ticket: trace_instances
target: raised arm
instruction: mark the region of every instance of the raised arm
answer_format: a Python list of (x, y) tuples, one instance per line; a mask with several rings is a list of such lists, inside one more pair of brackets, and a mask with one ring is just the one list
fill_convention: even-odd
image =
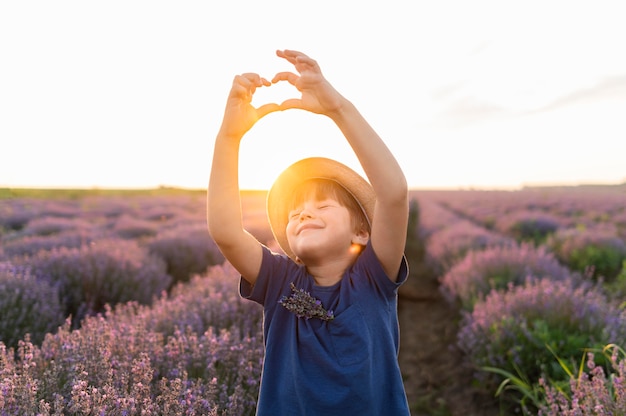
[(304, 54), (296, 51), (277, 51), (277, 55), (287, 60), (294, 65), (299, 74), (284, 72), (277, 74), (272, 81), (274, 83), (285, 80), (296, 87), (302, 94), (301, 98), (287, 100), (281, 104), (281, 109), (297, 108), (325, 115), (332, 119), (340, 129), (357, 156), (377, 196), (374, 218), (372, 219), (371, 244), (389, 278), (395, 282), (404, 253), (408, 220), (408, 190), (405, 176), (395, 158), (383, 141), (352, 103), (336, 91), (324, 77), (317, 62)]
[(256, 88), (272, 85), (268, 81), (256, 74), (251, 73), (236, 76), (229, 94), (221, 127), (215, 141), (212, 166), (207, 196), (207, 220), (210, 234), (226, 258), (249, 283), (254, 284), (261, 265), (262, 252), (260, 243), (243, 228), (238, 173), (239, 146), (244, 134), (262, 117), (280, 108), (277, 104), (267, 104), (255, 109), (250, 103)]

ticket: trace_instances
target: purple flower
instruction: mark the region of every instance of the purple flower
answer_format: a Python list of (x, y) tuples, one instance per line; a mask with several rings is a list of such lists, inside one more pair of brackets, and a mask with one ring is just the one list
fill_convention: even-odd
[(518, 246), (502, 247), (492, 247), (481, 250), (472, 251), (450, 269), (441, 279), (441, 289), (448, 299), (452, 301), (459, 300), (464, 308), (470, 310), (476, 302), (483, 299), (492, 289), (505, 290), (510, 285), (522, 285), (530, 278), (550, 278), (554, 280), (561, 280), (569, 277), (572, 273), (565, 267), (561, 265), (555, 257), (542, 246), (536, 247), (526, 244)]
[(208, 266), (222, 263), (224, 260), (223, 256), (212, 239), (204, 222), (199, 222), (188, 224), (183, 224), (159, 232), (153, 239), (145, 244), (150, 252), (165, 261), (168, 273), (174, 278), (174, 282), (186, 282), (195, 274), (205, 272)]
[(568, 391), (557, 385), (552, 385), (550, 380), (540, 379), (540, 388), (545, 392), (546, 402), (537, 413), (542, 416), (561, 415), (565, 416), (606, 414), (611, 415), (620, 415), (626, 413), (626, 391), (624, 381), (626, 374), (626, 361), (624, 357), (624, 350), (615, 345), (608, 345), (601, 351), (610, 364), (605, 370), (602, 366), (596, 365), (593, 351), (587, 353), (587, 370), (579, 372), (578, 377), (571, 377)]
[(612, 227), (604, 227), (597, 226), (590, 228), (575, 228), (561, 229), (549, 237), (546, 243), (549, 249), (553, 251), (558, 259), (572, 269), (584, 273), (588, 267), (593, 267), (593, 277), (603, 277), (610, 281), (614, 279), (620, 272), (623, 262), (626, 258), (626, 243), (619, 238)]
[(560, 219), (552, 214), (531, 210), (520, 210), (503, 215), (495, 221), (495, 228), (500, 231), (515, 238), (519, 241), (530, 241), (540, 245), (548, 236), (564, 226), (565, 220)]
[(292, 282), (290, 286), (293, 293), (289, 296), (283, 296), (279, 301), (280, 304), (298, 317), (307, 319), (316, 318), (320, 319), (324, 321), (329, 321), (334, 319), (334, 314), (332, 310), (326, 311), (322, 305), (321, 301), (310, 295), (310, 293), (302, 289), (297, 289)]
[[(622, 345), (626, 339), (626, 315), (615, 305), (609, 302), (603, 293), (587, 282), (581, 283), (568, 278), (557, 281), (546, 279), (530, 280), (520, 286), (511, 286), (505, 291), (492, 291), (483, 301), (476, 303), (473, 310), (465, 313), (458, 334), (458, 344), (476, 368), (487, 366), (503, 369), (513, 374), (522, 370), (528, 380), (537, 380), (544, 375), (553, 380), (563, 380), (567, 375), (555, 363), (555, 357), (546, 345), (566, 362), (578, 362), (582, 349), (598, 347), (611, 343)], [(494, 386), (485, 373), (477, 375), (486, 386)]]

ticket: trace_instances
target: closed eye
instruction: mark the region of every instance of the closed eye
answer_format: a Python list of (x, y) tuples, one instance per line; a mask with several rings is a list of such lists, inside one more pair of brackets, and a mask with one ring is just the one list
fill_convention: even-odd
[(317, 209), (323, 210), (322, 209), (332, 208), (337, 206), (337, 205), (330, 203), (324, 203), (319, 205), (318, 204)]

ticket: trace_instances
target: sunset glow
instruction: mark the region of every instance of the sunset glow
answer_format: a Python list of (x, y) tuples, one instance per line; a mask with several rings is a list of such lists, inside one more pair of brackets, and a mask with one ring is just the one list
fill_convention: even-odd
[[(219, 128), (226, 98), (235, 73), (256, 72), (267, 78), (291, 68), (275, 56), (275, 49), (300, 49), (316, 59), (333, 85), (356, 105), (396, 155), (412, 188), (517, 188), (529, 184), (619, 183), (626, 181), (623, 159), (626, 147), (626, 54), (617, 53), (626, 34), (617, 2), (570, 3), (532, 1), (516, 4), (487, 1), (471, 2), (447, 1), (414, 5), (400, 0), (377, 4), (349, 1), (338, 4), (324, 1), (294, 20), (288, 2), (273, 0), (262, 7), (250, 2), (255, 13), (241, 13), (242, 4), (214, 3), (167, 4), (143, 1), (88, 4), (74, 1), (52, 4), (11, 2), (0, 4), (0, 50), (4, 62), (0, 69), (0, 135), (4, 159), (0, 167), (0, 187), (68, 187), (137, 188), (167, 186), (204, 189), (208, 181), (214, 138)], [(282, 169), (299, 159), (312, 156), (332, 157), (360, 172), (359, 165), (337, 127), (326, 118), (296, 110), (267, 115), (245, 136), (241, 147), (240, 184), (246, 189), (267, 189)], [(294, 88), (285, 82), (258, 90), (253, 103), (279, 102), (298, 95)]]

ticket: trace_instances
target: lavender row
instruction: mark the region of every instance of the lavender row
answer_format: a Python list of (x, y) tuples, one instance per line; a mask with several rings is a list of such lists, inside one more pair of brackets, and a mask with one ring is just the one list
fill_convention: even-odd
[(150, 415), (173, 414), (208, 415), (246, 415), (254, 413), (263, 353), (261, 313), (257, 305), (240, 300), (236, 292), (237, 277), (235, 271), (227, 266), (213, 266), (206, 275), (193, 277), (190, 282), (176, 285), (170, 294), (165, 294), (150, 306), (132, 302), (107, 308), (104, 314), (86, 317), (79, 330), (72, 330), (69, 320), (54, 333), (48, 333), (40, 347), (27, 340), (18, 342), (17, 357), (0, 342), (0, 415), (27, 414), (65, 414)]
[(237, 294), (237, 273), (224, 262), (205, 227), (205, 198), (177, 197), (84, 198), (73, 200), (0, 200), (0, 415), (27, 414), (125, 414), (254, 415), (263, 353), (262, 315), (257, 305), (242, 301)]
[[(623, 369), (623, 357), (612, 356), (612, 362), (600, 353), (587, 366), (588, 371), (573, 371), (586, 350), (600, 351), (606, 345), (626, 346), (626, 315), (620, 306), (626, 292), (626, 271), (623, 266), (626, 255), (623, 234), (624, 196), (616, 195), (601, 201), (578, 194), (549, 198), (532, 193), (443, 192), (419, 195), (421, 208), (431, 212), (423, 215), (420, 227), (426, 237), (427, 257), (447, 299), (462, 311), (457, 343), (476, 370), (476, 379), (485, 389), (496, 391), (500, 383), (507, 378), (510, 388), (506, 390), (518, 410), (542, 411), (544, 415), (557, 414), (552, 409), (569, 409), (571, 396), (582, 402), (584, 396), (592, 393), (605, 399), (605, 406), (617, 408), (625, 402), (613, 394), (615, 379)], [(588, 387), (569, 390), (571, 395), (555, 393), (557, 386), (562, 392), (567, 392), (571, 374), (578, 374), (581, 379), (594, 372), (597, 366), (608, 375), (600, 386), (597, 382), (592, 389), (579, 380), (571, 385)]]
[[(223, 263), (223, 258), (206, 230), (204, 197), (190, 195), (170, 197), (89, 197), (67, 200), (23, 199), (0, 200), (0, 260), (4, 265), (0, 277), (4, 289), (0, 293), (0, 310), (14, 310), (13, 315), (3, 314), (0, 338), (8, 347), (16, 347), (18, 339), (29, 333), (34, 343), (39, 343), (50, 329), (56, 327), (67, 318), (71, 318), (72, 328), (78, 328), (84, 318), (104, 311), (105, 306), (132, 301), (146, 305), (178, 283), (187, 281), (195, 274), (204, 273), (209, 266)], [(27, 305), (35, 300), (45, 303), (55, 310), (40, 316), (41, 325), (33, 325), (28, 313), (37, 314)], [(10, 294), (17, 291), (25, 295), (15, 297)], [(7, 319), (14, 315), (20, 315), (20, 319)]]
[[(505, 232), (520, 233), (520, 237), (531, 238), (541, 241), (541, 234), (548, 234), (559, 228), (580, 228), (611, 227), (622, 239), (626, 238), (626, 193), (623, 186), (613, 188), (609, 187), (585, 188), (531, 188), (518, 191), (459, 191), (421, 192), (417, 195), (441, 205), (455, 213), (487, 228)], [(531, 226), (533, 235), (524, 235), (524, 226)]]

